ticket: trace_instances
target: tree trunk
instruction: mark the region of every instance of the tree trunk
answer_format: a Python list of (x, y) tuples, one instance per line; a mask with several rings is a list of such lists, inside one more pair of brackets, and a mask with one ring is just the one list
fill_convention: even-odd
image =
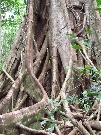
[[(8, 58), (5, 62), (3, 66), (3, 70), (0, 75), (0, 130), (1, 134), (13, 135), (25, 134), (30, 135), (31, 133), (36, 134), (41, 134), (46, 135), (50, 134), (48, 129), (45, 132), (45, 127), (42, 127), (41, 122), (44, 118), (50, 119), (48, 116), (52, 110), (55, 112), (51, 117), (55, 124), (54, 134), (62, 135), (69, 134), (83, 134), (85, 135), (96, 134), (89, 125), (89, 120), (86, 124), (85, 120), (89, 117), (89, 113), (85, 116), (83, 111), (80, 112), (79, 105), (75, 103), (74, 108), (66, 98), (72, 96), (81, 98), (83, 90), (88, 90), (93, 80), (90, 79), (90, 74), (80, 73), (79, 68), (84, 68), (88, 66), (93, 68), (97, 70), (101, 70), (101, 66), (100, 59), (101, 61), (100, 51), (101, 46), (99, 40), (100, 33), (98, 29), (101, 25), (98, 12), (93, 9), (96, 8), (96, 1), (88, 0), (89, 1), (77, 0), (49, 0), (29, 0), (27, 7), (27, 12), (22, 21), (20, 25), (19, 30), (13, 44)], [(69, 118), (72, 124), (72, 125), (68, 123), (64, 117)], [(61, 111), (58, 113), (59, 106), (61, 106)], [(77, 127), (77, 130), (73, 129), (73, 127)], [(66, 127), (70, 127), (67, 131)], [(85, 46), (85, 39), (87, 43)], [(89, 69), (89, 73), (91, 72)], [(63, 102), (61, 101), (66, 100)]]

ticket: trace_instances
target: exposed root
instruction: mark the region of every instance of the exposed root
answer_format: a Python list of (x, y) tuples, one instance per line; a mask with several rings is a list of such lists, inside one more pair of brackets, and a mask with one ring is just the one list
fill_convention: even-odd
[(85, 56), (87, 60), (88, 64), (89, 64), (95, 69), (97, 69), (93, 63), (88, 56), (86, 51), (86, 47), (83, 43), (78, 40), (76, 40), (76, 43), (82, 46), (82, 49)]
[[(78, 10), (82, 7), (82, 5), (72, 6), (72, 10), (73, 14), (69, 16), (69, 12), (66, 6), (66, 2), (69, 3), (68, 1), (62, 0), (57, 1), (51, 0), (48, 8), (48, 2), (44, 0), (40, 1), (34, 0), (30, 0), (28, 12), (28, 20), (26, 46), (26, 53), (24, 49), (25, 48), (24, 44), (20, 49), (20, 41), (18, 42), (19, 46), (14, 46), (15, 48), (20, 50), (13, 59), (13, 55), (9, 58), (8, 63), (10, 67), (6, 67), (7, 62), (3, 68), (3, 72), (4, 78), (6, 83), (8, 78), (11, 86), (5, 88), (3, 84), (1, 84), (2, 87), (0, 91), (3, 93), (3, 97), (1, 97), (0, 110), (0, 133), (8, 132), (9, 130), (12, 131), (12, 129), (21, 129), (21, 133), (25, 131), (29, 134), (37, 134), (50, 135), (49, 130), (53, 130), (51, 135), (66, 135), (64, 134), (73, 135), (77, 134), (80, 135), (101, 135), (97, 130), (101, 131), (101, 123), (100, 119), (101, 111), (101, 106), (99, 100), (95, 99), (96, 102), (93, 105), (86, 113), (80, 108), (79, 103), (71, 103), (72, 101), (69, 102), (69, 96), (72, 96), (72, 91), (75, 96), (78, 92), (78, 96), (81, 100), (83, 90), (85, 90), (86, 85), (87, 81), (83, 79), (82, 74), (79, 79), (78, 75), (77, 77), (78, 72), (77, 67), (83, 66), (83, 67), (87, 64), (91, 66), (97, 71), (97, 68), (88, 54), (86, 46), (80, 41), (84, 35), (88, 37), (90, 36), (85, 33), (86, 28), (88, 29), (89, 18), (88, 13), (88, 6), (86, 5), (87, 12), (87, 16), (81, 14), (85, 14), (85, 11), (82, 10), (83, 13), (80, 13), (83, 17), (80, 19)], [(66, 34), (66, 32), (75, 33), (79, 36), (75, 43), (81, 46), (83, 50), (73, 50), (70, 39)], [(45, 13), (50, 6), (49, 19), (45, 18)], [(21, 38), (18, 36), (22, 43), (22, 41), (26, 34), (23, 33), (23, 35)], [(37, 122), (39, 130), (36, 130), (34, 127)], [(44, 119), (46, 122), (44, 126), (40, 124)], [(22, 77), (26, 72), (26, 67), (28, 72), (24, 78)], [(65, 71), (66, 67), (68, 67), (68, 71)], [(80, 27), (76, 32), (77, 26)], [(7, 95), (7, 92), (8, 88), (10, 89)], [(71, 4), (75, 4), (74, 0)], [(24, 22), (23, 27), (26, 26)], [(35, 28), (36, 32), (32, 29)], [(36, 10), (39, 13), (35, 13)], [(19, 33), (21, 35), (21, 29)], [(49, 24), (49, 29), (47, 28)], [(5, 75), (7, 78), (5, 80)], [(89, 88), (87, 86), (87, 91)], [(15, 135), (17, 133), (14, 131)], [(12, 69), (13, 64), (14, 68)], [(78, 0), (76, 4), (79, 2)], [(78, 15), (77, 17), (74, 15)], [(51, 99), (47, 98), (50, 97)]]
[(94, 132), (89, 124), (90, 123), (85, 121), (83, 124), (85, 125), (92, 135), (96, 135), (95, 132)]
[(73, 135), (77, 134), (79, 130), (76, 128), (75, 128), (67, 135)]
[(77, 127), (84, 135), (90, 135), (90, 134), (82, 124), (83, 123), (81, 123), (77, 121), (72, 117), (71, 116), (73, 115), (68, 114), (67, 116), (64, 112), (60, 112), (60, 114), (67, 118), (69, 118), (73, 125)]
[(27, 95), (28, 94), (24, 95), (22, 100), (19, 102), (18, 102), (16, 106), (13, 110), (14, 111), (21, 109), (20, 108), (26, 100), (27, 99)]
[(58, 58), (57, 53), (57, 46), (54, 46), (53, 44), (52, 49), (52, 57), (51, 55), (52, 59), (52, 87), (51, 98), (56, 98), (57, 94), (58, 96), (59, 90), (59, 80), (58, 77), (59, 79), (58, 74), (59, 74), (58, 69), (58, 60), (57, 56)]
[(43, 82), (45, 75), (45, 71), (46, 73), (47, 69), (49, 58), (49, 52), (47, 52), (47, 56), (45, 61), (44, 66), (40, 75), (39, 78), (38, 78), (41, 83)]
[(8, 74), (3, 65), (2, 69), (3, 71), (12, 82), (14, 83), (14, 79)]
[(39, 54), (39, 51), (36, 55), (36, 59), (33, 65), (34, 69), (34, 71), (33, 71), (35, 75), (36, 73), (37, 75), (37, 73), (39, 69), (43, 58), (47, 50), (48, 43), (47, 42), (47, 35), (46, 37), (42, 47)]
[[(43, 130), (38, 130), (29, 128), (23, 125), (18, 123), (18, 124), (15, 125), (18, 127), (19, 127), (24, 130), (28, 132), (29, 133), (37, 134), (36, 133), (38, 134), (45, 135), (51, 135)], [(51, 134), (54, 135), (56, 134)]]
[(89, 123), (91, 127), (97, 130), (101, 130), (101, 121), (90, 121)]
[(12, 96), (13, 96), (15, 91), (19, 91), (20, 86), (21, 82), (20, 78), (21, 79), (23, 78), (21, 76), (19, 79), (19, 76), (14, 82), (14, 83), (9, 91), (7, 95), (2, 101), (0, 104), (0, 114), (5, 113), (6, 113), (8, 109), (11, 102)]

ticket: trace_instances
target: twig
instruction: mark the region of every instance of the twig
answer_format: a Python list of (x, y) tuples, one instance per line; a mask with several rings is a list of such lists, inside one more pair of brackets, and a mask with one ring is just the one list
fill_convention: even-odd
[(97, 69), (94, 65), (93, 63), (89, 58), (87, 54), (85, 45), (83, 43), (76, 39), (76, 43), (80, 45), (82, 48), (84, 54), (88, 62), (88, 64), (90, 64), (96, 71)]
[(80, 33), (81, 34), (85, 27), (86, 23), (86, 15), (84, 15), (83, 25), (82, 29), (76, 34), (77, 37)]
[(14, 83), (15, 81), (7, 72), (4, 67), (3, 65), (2, 69), (3, 71), (10, 80)]
[(86, 62), (87, 60), (86, 58), (81, 51), (79, 50), (80, 53), (85, 60)]

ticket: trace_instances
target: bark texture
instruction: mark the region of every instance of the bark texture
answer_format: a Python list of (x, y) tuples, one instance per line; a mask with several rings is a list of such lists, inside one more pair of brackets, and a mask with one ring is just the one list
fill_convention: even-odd
[[(100, 107), (95, 104), (96, 108), (94, 108), (94, 116), (90, 110), (85, 114), (78, 104), (75, 104), (73, 107), (66, 99), (64, 103), (62, 100), (67, 98), (72, 95), (76, 96), (81, 97), (83, 91), (89, 89), (91, 83), (90, 76), (83, 73), (78, 76), (77, 74), (79, 73), (78, 67), (84, 67), (87, 65), (91, 66), (95, 69), (101, 70), (101, 62), (100, 50), (101, 46), (99, 40), (100, 31), (97, 30), (99, 25), (101, 26), (99, 15), (97, 11), (93, 10), (96, 8), (96, 1), (88, 0), (77, 0), (49, 0), (29, 0), (27, 7), (27, 14), (23, 18), (13, 45), (12, 45), (10, 53), (8, 59), (4, 62), (3, 70), (0, 75), (0, 133), (3, 134), (4, 133), (8, 135), (14, 134), (19, 135), (22, 133), (28, 135), (34, 134), (38, 134), (49, 135), (50, 128), (47, 129), (39, 123), (44, 120), (49, 121), (49, 116), (50, 112), (55, 111), (51, 117), (51, 121), (49, 125), (51, 126), (52, 122), (55, 124), (54, 129), (52, 134), (63, 135), (67, 134), (71, 135), (80, 134), (88, 135), (93, 134), (93, 135), (98, 134), (98, 130), (100, 130)], [(74, 49), (72, 42), (76, 45), (81, 46), (81, 49)], [(90, 46), (86, 46), (82, 40), (86, 39), (90, 44)], [(61, 111), (57, 114), (57, 108), (56, 103), (61, 107)], [(96, 114), (98, 114), (97, 118), (98, 122), (94, 123), (92, 121), (94, 117), (96, 120)], [(67, 35), (73, 34), (76, 38), (76, 39), (71, 38)], [(91, 30), (91, 34), (86, 32), (87, 29)], [(96, 131), (93, 130), (95, 127)], [(99, 102), (97, 100), (97, 105)]]

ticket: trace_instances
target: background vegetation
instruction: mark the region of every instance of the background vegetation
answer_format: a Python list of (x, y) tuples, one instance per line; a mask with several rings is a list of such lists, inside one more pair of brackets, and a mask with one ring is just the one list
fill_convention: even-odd
[(9, 53), (11, 45), (12, 45), (13, 41), (19, 27), (19, 25), (26, 10), (26, 3), (24, 1), (20, 0), (1, 0), (0, 5), (0, 59), (1, 57), (0, 62), (0, 71), (2, 70), (2, 66), (4, 62), (4, 61), (7, 57)]

